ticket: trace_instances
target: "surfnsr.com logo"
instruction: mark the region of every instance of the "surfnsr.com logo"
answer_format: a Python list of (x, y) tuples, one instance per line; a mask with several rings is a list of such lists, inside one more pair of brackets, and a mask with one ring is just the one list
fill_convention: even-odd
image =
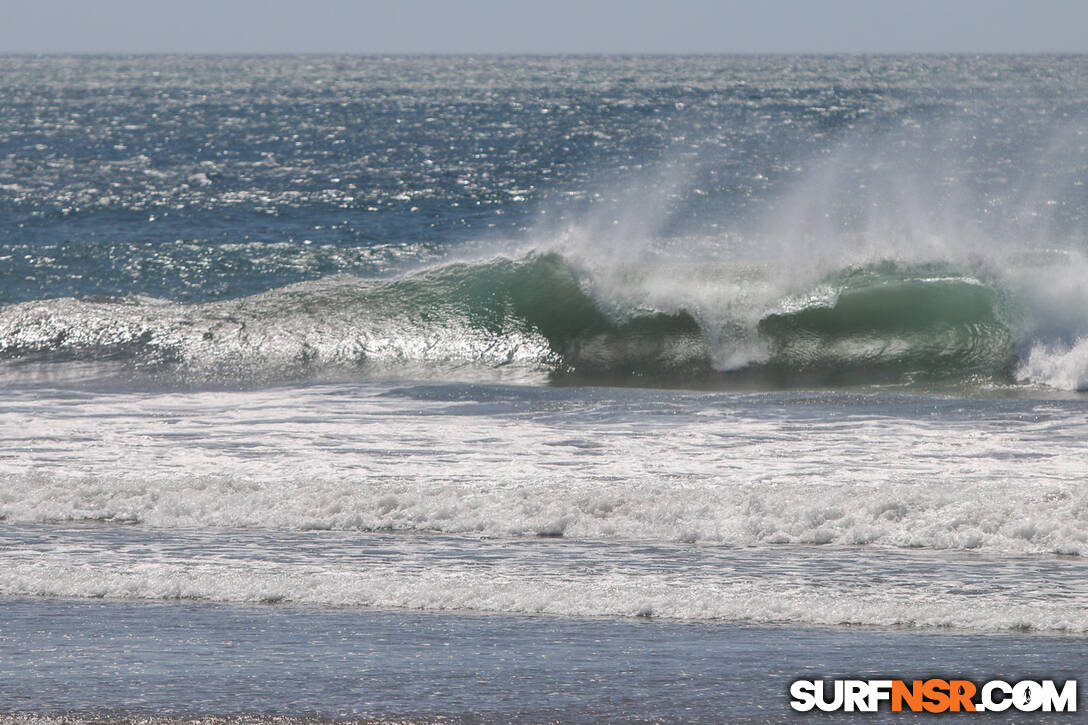
[(877, 712), (887, 702), (892, 712), (906, 711), (935, 713), (950, 712), (1001, 712), (1011, 709), (1023, 712), (1077, 712), (1077, 680), (1068, 680), (1059, 686), (1054, 680), (1006, 682), (1001, 680), (992, 680), (978, 685), (968, 680), (934, 679), (923, 680), (836, 680), (826, 683), (822, 680), (795, 680), (790, 687), (790, 706), (797, 711), (805, 712), (817, 709), (822, 711)]

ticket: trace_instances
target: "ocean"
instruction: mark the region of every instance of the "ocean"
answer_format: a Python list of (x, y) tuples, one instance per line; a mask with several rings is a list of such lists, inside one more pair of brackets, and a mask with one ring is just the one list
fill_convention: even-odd
[[(915, 721), (908, 712), (801, 714), (789, 706), (794, 679), (1078, 680), (1084, 698), (1088, 650), (1088, 56), (267, 56), (0, 56), (0, 719), (13, 722), (649, 722)], [(976, 722), (1074, 722), (1077, 714), (1010, 710)]]

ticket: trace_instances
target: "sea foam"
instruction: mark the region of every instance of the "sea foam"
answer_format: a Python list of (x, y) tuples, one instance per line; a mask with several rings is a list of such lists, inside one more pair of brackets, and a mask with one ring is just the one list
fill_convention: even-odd
[(15, 393), (1, 419), (8, 447), (21, 453), (0, 461), (0, 514), (7, 522), (128, 522), (167, 529), (184, 527), (425, 531), (496, 536), (559, 536), (582, 539), (706, 542), (734, 545), (833, 544), (963, 550), (1010, 554), (1082, 554), (1088, 551), (1088, 492), (1083, 485), (1084, 419), (1073, 401), (974, 401), (965, 405), (938, 398), (831, 395), (827, 397), (603, 391), (585, 398), (586, 390), (448, 385), (405, 389), (313, 386), (236, 392), (59, 394), (30, 419)]
[(599, 542), (337, 534), (280, 535), (270, 532), (153, 532), (53, 528), (21, 531), (37, 535), (10, 549), (0, 579), (0, 595), (198, 601), (557, 615), (571, 617), (627, 617), (827, 625), (934, 627), (982, 631), (1025, 630), (1088, 633), (1088, 618), (1081, 595), (1047, 596), (1049, 578), (1060, 573), (1068, 585), (1084, 577), (1079, 564), (1012, 557), (1001, 561), (975, 556), (942, 556), (937, 569), (928, 553), (847, 548), (780, 547), (760, 550), (719, 547), (612, 545), (601, 559)]

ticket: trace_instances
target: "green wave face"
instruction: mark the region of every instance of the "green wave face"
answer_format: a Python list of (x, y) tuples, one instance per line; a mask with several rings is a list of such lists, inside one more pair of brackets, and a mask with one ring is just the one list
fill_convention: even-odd
[(669, 314), (655, 311), (631, 316), (619, 321), (610, 319), (581, 286), (574, 271), (560, 255), (552, 253), (515, 260), (498, 260), (480, 265), (451, 265), (415, 278), (392, 281), (386, 291), (391, 301), (404, 306), (406, 312), (430, 308), (433, 314), (455, 323), (468, 322), (471, 326), (495, 334), (537, 334), (546, 339), (551, 354), (543, 361), (555, 381), (650, 379), (696, 380), (711, 374), (710, 359), (700, 327), (692, 315), (684, 311)]
[(772, 348), (770, 366), (780, 371), (790, 371), (806, 378), (818, 378), (830, 383), (927, 380), (975, 377), (1008, 378), (1015, 360), (1015, 347), (1010, 329), (999, 319), (996, 293), (974, 279), (931, 268), (900, 270), (889, 264), (878, 268), (849, 274), (829, 282), (835, 291), (832, 302), (765, 316), (759, 323), (759, 331)]
[[(1010, 330), (999, 318), (996, 294), (975, 279), (938, 267), (902, 269), (890, 264), (846, 272), (824, 281), (830, 293), (821, 300), (763, 316), (755, 330), (770, 351), (769, 357), (742, 370), (722, 372), (713, 368), (708, 336), (696, 315), (686, 310), (664, 311), (641, 308), (616, 320), (603, 311), (607, 308), (586, 292), (575, 270), (562, 256), (553, 253), (473, 264), (456, 264), (380, 284), (355, 303), (402, 322), (417, 321), (402, 328), (406, 335), (417, 334), (424, 326), (433, 325), (499, 338), (540, 336), (547, 342), (547, 352), (537, 358), (554, 382), (677, 385), (841, 385), (973, 377), (1007, 377), (1014, 362), (1014, 345)], [(725, 324), (736, 329), (742, 324), (729, 319)]]

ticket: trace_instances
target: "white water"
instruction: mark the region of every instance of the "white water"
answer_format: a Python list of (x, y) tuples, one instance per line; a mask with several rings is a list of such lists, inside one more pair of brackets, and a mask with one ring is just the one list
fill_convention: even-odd
[[(1088, 545), (1088, 494), (1084, 486), (1088, 422), (1077, 400), (971, 400), (875, 394), (705, 394), (634, 390), (449, 386), (406, 388), (317, 386), (229, 392), (9, 392), (0, 408), (0, 511), (8, 534), (0, 595), (194, 599), (229, 602), (286, 601), (330, 605), (740, 621), (1088, 631), (1084, 558)], [(94, 522), (73, 531), (57, 524)]]
[[(730, 544), (837, 543), (1014, 553), (1084, 554), (1088, 549), (1088, 493), (1084, 486), (1088, 424), (1079, 405), (1054, 401), (1002, 403), (915, 398), (844, 397), (710, 395), (603, 390), (584, 398), (585, 389), (421, 388), (419, 396), (384, 395), (382, 388), (315, 386), (238, 392), (78, 394), (42, 401), (36, 392), (8, 396), (0, 414), (0, 432), (9, 455), (0, 460), (0, 513), (7, 522), (124, 521), (159, 527), (219, 527), (436, 531), (504, 536), (548, 534), (587, 539), (701, 541)], [(910, 416), (895, 415), (897, 404), (914, 411)]]
[(1000, 559), (976, 554), (931, 554), (850, 547), (813, 548), (792, 546), (749, 548), (585, 541), (339, 533), (276, 534), (271, 532), (149, 531), (96, 527), (20, 527), (4, 537), (6, 567), (0, 574), (0, 595), (124, 599), (181, 599), (242, 603), (285, 603), (389, 609), (654, 618), (788, 624), (934, 627), (981, 631), (1022, 630), (1088, 633), (1088, 568), (1078, 561), (1020, 557)]

